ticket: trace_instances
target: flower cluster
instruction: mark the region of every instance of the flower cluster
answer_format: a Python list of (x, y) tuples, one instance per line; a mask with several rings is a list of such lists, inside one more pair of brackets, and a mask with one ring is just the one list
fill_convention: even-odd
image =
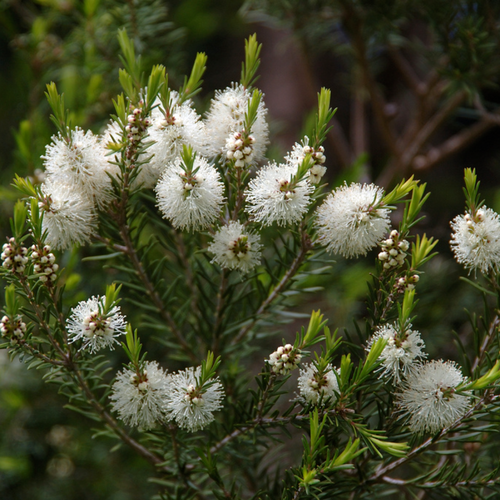
[(388, 229), (390, 224), (389, 215), (389, 209), (381, 206), (383, 190), (373, 184), (368, 185), (353, 183), (350, 186), (346, 184), (335, 190), (328, 196), (323, 204), (318, 208), (316, 224), (318, 232), (318, 241), (325, 245), (329, 252), (336, 253), (348, 258), (364, 255), (379, 242)]
[(397, 281), (395, 285), (395, 287), (399, 293), (403, 293), (407, 290), (411, 290), (414, 289), (415, 285), (419, 280), (419, 275), (415, 274), (411, 276), (403, 276), (397, 279)]
[[(234, 139), (234, 134), (244, 130), (248, 103), (251, 97), (249, 90), (240, 85), (233, 84), (233, 86), (217, 92), (212, 102), (205, 122), (206, 130), (206, 135), (210, 140), (208, 151), (209, 156), (215, 156), (221, 154), (226, 158), (228, 151), (228, 140)], [(251, 130), (246, 131), (252, 138), (253, 162), (258, 162), (263, 159), (268, 142), (268, 125), (266, 120), (267, 110), (262, 99), (257, 110), (257, 116)]]
[(422, 350), (425, 346), (420, 334), (418, 331), (411, 330), (411, 324), (401, 332), (396, 324), (392, 325), (387, 324), (379, 327), (369, 341), (367, 347), (367, 352), (378, 339), (383, 339), (387, 342), (380, 356), (382, 362), (381, 369), (381, 377), (386, 377), (391, 380), (396, 384), (400, 384), (411, 372), (415, 367), (419, 361), (428, 355)]
[(456, 259), (459, 263), (464, 265), (467, 269), (476, 271), (478, 270), (485, 274), (489, 272), (498, 270), (500, 259), (500, 218), (498, 214), (491, 209), (486, 207), (482, 207), (474, 213), (468, 213), (455, 217), (451, 224), (453, 231), (450, 243)]
[(52, 195), (52, 191), (62, 184), (68, 186), (73, 194), (77, 193), (91, 204), (103, 208), (111, 198), (111, 180), (108, 175), (109, 165), (98, 137), (90, 131), (85, 132), (78, 127), (71, 131), (69, 137), (56, 136), (52, 137), (52, 143), (47, 146), (46, 153), (43, 157), (47, 176), (43, 189), (45, 194)]
[(251, 164), (254, 156), (253, 145), (255, 142), (255, 138), (249, 134), (246, 138), (244, 133), (240, 132), (236, 132), (226, 140), (226, 151), (227, 149), (226, 158), (229, 160), (234, 160), (235, 167), (240, 168), (247, 166)]
[(191, 230), (198, 230), (206, 227), (218, 217), (223, 201), (223, 186), (218, 171), (202, 157), (195, 157), (192, 170), (186, 169), (180, 158), (166, 169), (155, 189), (157, 196), (158, 206), (164, 217), (171, 221), (175, 228)]
[(262, 246), (259, 242), (259, 236), (251, 233), (247, 232), (242, 224), (238, 222), (231, 221), (227, 226), (222, 226), (214, 236), (213, 240), (208, 249), (214, 256), (212, 262), (216, 263), (223, 268), (233, 270), (237, 270), (243, 273), (247, 273), (256, 267), (260, 262), (261, 254), (260, 250)]
[(271, 225), (275, 222), (280, 226), (299, 222), (307, 210), (310, 201), (310, 195), (314, 190), (307, 179), (295, 181), (296, 167), (289, 165), (278, 165), (272, 162), (258, 172), (257, 177), (251, 180), (246, 191), (247, 213), (252, 216), (254, 220), (265, 226)]
[(164, 404), (164, 409), (169, 420), (174, 420), (179, 427), (193, 432), (204, 428), (214, 420), (213, 412), (222, 408), (222, 400), (224, 396), (224, 392), (221, 384), (218, 378), (213, 379), (202, 387), (199, 387), (198, 380), (201, 374), (201, 367), (196, 368), (191, 367), (169, 376), (169, 387)]
[(426, 432), (435, 433), (454, 423), (458, 419), (463, 417), (470, 407), (470, 396), (456, 393), (456, 388), (466, 380), (455, 362), (438, 360), (421, 365), (411, 373), (403, 386), (403, 390), (397, 395), (397, 403), (400, 412), (406, 416), (411, 431), (420, 434)]
[(312, 362), (300, 370), (300, 375), (298, 379), (298, 384), (300, 395), (300, 399), (303, 403), (323, 406), (332, 404), (336, 401), (339, 388), (337, 377), (331, 365), (329, 363), (325, 370), (319, 371), (317, 366)]
[(52, 253), (49, 245), (45, 245), (41, 248), (38, 244), (31, 247), (31, 259), (33, 263), (33, 271), (39, 278), (43, 282), (50, 283), (56, 280), (59, 267), (55, 262), (56, 259), (54, 254)]
[(270, 355), (268, 362), (271, 367), (272, 372), (278, 375), (284, 375), (297, 367), (302, 357), (299, 349), (295, 349), (291, 344), (286, 344), (285, 346), (281, 346)]
[(41, 187), (42, 195), (39, 201), (39, 207), (43, 215), (42, 231), (46, 234), (45, 242), (52, 248), (63, 250), (74, 244), (81, 245), (90, 241), (96, 230), (96, 217), (93, 203), (69, 185), (47, 180)]
[(4, 269), (11, 271), (15, 273), (23, 273), (28, 262), (28, 250), (24, 247), (17, 243), (15, 238), (11, 237), (8, 241), (8, 243), (3, 244), (1, 258), (3, 262), (2, 265)]
[(408, 240), (400, 239), (399, 231), (395, 230), (392, 230), (389, 238), (379, 243), (382, 250), (378, 255), (378, 259), (383, 263), (383, 268), (388, 269), (403, 265), (409, 246)]
[(85, 302), (80, 302), (77, 307), (72, 309), (72, 313), (67, 323), (67, 329), (70, 335), (70, 343), (74, 342), (78, 340), (84, 340), (81, 349), (87, 349), (92, 353), (106, 347), (113, 349), (115, 344), (119, 344), (117, 337), (125, 333), (126, 324), (124, 316), (122, 315), (118, 306), (113, 306), (108, 312), (104, 312), (106, 297), (93, 297)]
[(9, 338), (14, 341), (23, 338), (25, 333), (26, 333), (27, 327), (25, 323), (19, 315), (15, 318), (10, 318), (4, 315), (0, 321), (0, 331), (2, 334), (2, 336)]
[(201, 118), (193, 108), (190, 100), (186, 101), (181, 104), (178, 103), (179, 97), (177, 92), (171, 91), (169, 107), (165, 111), (161, 106), (158, 98), (151, 114), (151, 124), (147, 131), (150, 139), (153, 143), (144, 154), (149, 160), (141, 166), (141, 172), (138, 177), (143, 187), (150, 188), (154, 185), (171, 163), (175, 163), (180, 156), (184, 145), (190, 145), (197, 154), (202, 155), (207, 155), (205, 128)]
[(210, 380), (200, 387), (198, 381), (201, 374), (201, 367), (195, 368), (191, 367), (174, 374), (167, 375), (155, 362), (146, 362), (143, 368), (134, 370), (127, 368), (120, 372), (112, 388), (112, 393), (110, 397), (113, 402), (113, 408), (125, 423), (132, 426), (137, 426), (145, 430), (152, 429), (160, 422), (173, 420), (181, 428), (193, 432), (203, 429), (215, 419), (213, 413), (221, 408), (224, 392), (218, 378)]
[(169, 391), (168, 379), (166, 374), (157, 362), (146, 362), (139, 372), (126, 368), (119, 373), (112, 387), (112, 393), (110, 398), (113, 402), (113, 408), (119, 415), (120, 419), (130, 426), (137, 426), (144, 430), (153, 429), (163, 417), (163, 405)]

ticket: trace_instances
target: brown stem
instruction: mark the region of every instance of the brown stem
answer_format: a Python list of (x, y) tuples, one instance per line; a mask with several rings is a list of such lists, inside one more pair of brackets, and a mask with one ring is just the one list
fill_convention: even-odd
[(47, 363), (51, 364), (55, 366), (66, 366), (66, 361), (56, 360), (51, 358), (47, 356), (38, 350), (34, 348), (23, 339), (17, 341), (23, 348), (28, 350), (31, 355)]
[[(392, 54), (391, 54), (396, 65), (400, 70), (410, 87), (413, 87), (416, 100), (416, 110), (413, 114), (413, 119), (409, 120), (404, 132), (399, 134), (398, 141), (399, 148), (402, 152), (407, 146), (413, 142), (428, 119), (432, 110), (434, 110), (446, 87), (440, 76), (438, 68), (432, 69), (429, 74), (425, 82), (420, 82), (411, 67), (395, 48)], [(393, 158), (386, 166), (380, 175), (377, 181), (381, 186), (389, 186), (397, 174), (400, 166), (396, 158)], [(438, 64), (439, 69), (443, 67), (448, 63), (448, 57), (443, 57)], [(402, 58), (398, 58), (398, 53)]]
[(459, 91), (451, 97), (441, 109), (437, 111), (433, 117), (424, 125), (411, 143), (404, 148), (404, 152), (401, 158), (401, 167), (405, 170), (409, 166), (416, 155), (426, 143), (434, 134), (438, 129), (465, 99), (467, 95), (465, 91)]
[(421, 96), (425, 91), (425, 84), (422, 83), (413, 68), (407, 60), (397, 48), (390, 44), (388, 46), (388, 53), (397, 68), (411, 91), (417, 96)]
[(242, 168), (236, 168), (237, 178), (237, 191), (235, 205), (232, 215), (231, 220), (238, 221), (238, 215), (243, 205), (244, 197), (244, 190), (242, 186)]
[(483, 119), (466, 129), (448, 139), (438, 147), (431, 148), (425, 155), (416, 157), (413, 161), (413, 169), (421, 171), (430, 169), (435, 165), (443, 161), (466, 147), (492, 127), (499, 125), (499, 123), (490, 119)]
[(348, 31), (350, 32), (352, 40), (352, 44), (359, 67), (363, 76), (364, 84), (370, 96), (373, 113), (378, 125), (384, 141), (386, 145), (394, 157), (399, 159), (401, 154), (397, 144), (396, 137), (391, 128), (386, 112), (386, 104), (382, 96), (370, 71), (370, 65), (367, 56), (367, 52), (362, 32), (362, 21), (356, 10), (350, 2), (346, 0), (341, 0), (344, 11), (344, 22)]
[(302, 235), (302, 242), (300, 250), (288, 270), (280, 281), (268, 296), (262, 303), (255, 313), (253, 319), (245, 326), (241, 328), (238, 334), (231, 343), (233, 345), (238, 343), (246, 336), (256, 323), (259, 318), (281, 293), (298, 270), (305, 259), (308, 252), (312, 249), (313, 245), (307, 233), (303, 232)]
[(480, 365), (483, 361), (486, 355), (491, 342), (495, 339), (495, 335), (494, 335), (500, 324), (500, 319), (497, 315), (490, 324), (487, 335), (486, 335), (480, 348), (479, 352), (474, 361), (471, 369), (471, 373), (474, 373), (475, 371)]
[(306, 420), (309, 419), (309, 415), (294, 414), (287, 417), (282, 417), (264, 418), (260, 417), (253, 420), (247, 425), (239, 428), (227, 435), (220, 441), (211, 447), (210, 452), (213, 454), (221, 449), (230, 442), (242, 435), (261, 425), (271, 426), (276, 425), (280, 426), (296, 421)]
[(174, 234), (175, 239), (180, 258), (186, 272), (186, 282), (191, 294), (191, 306), (192, 310), (198, 310), (198, 291), (195, 286), (194, 279), (189, 260), (187, 254), (182, 235), (175, 231)]
[(403, 176), (407, 174), (412, 165), (414, 159), (418, 155), (422, 148), (453, 112), (464, 100), (467, 97), (465, 91), (460, 91), (451, 97), (443, 107), (439, 110), (428, 120), (426, 124), (419, 128), (415, 126), (416, 132), (413, 136), (408, 138), (402, 146), (403, 153), (400, 157), (396, 157), (384, 170), (376, 182), (378, 185), (387, 186), (397, 174)]
[[(48, 339), (50, 343), (59, 354), (63, 360), (63, 364), (66, 364), (70, 358), (70, 353), (66, 352), (52, 334), (50, 326), (45, 321), (43, 312), (36, 301), (30, 286), (25, 276), (20, 277), (21, 286), (22, 286), (30, 304), (33, 309), (38, 320), (39, 325), (45, 332)], [(61, 327), (64, 331), (64, 320), (61, 325)]]
[(217, 302), (214, 319), (215, 318), (213, 330), (213, 335), (212, 350), (216, 358), (218, 354), (220, 337), (219, 332), (223, 317), (224, 297), (227, 281), (226, 274), (227, 274), (224, 268), (221, 273), (220, 282), (219, 288), (217, 296)]
[[(186, 354), (191, 358), (191, 360), (197, 363), (198, 359), (189, 346), (182, 335), (169, 311), (166, 310), (162, 300), (150, 280), (138, 256), (132, 241), (130, 233), (130, 229), (123, 217), (118, 217), (114, 214), (119, 226), (120, 234), (124, 245), (118, 245), (113, 243), (108, 239), (99, 236), (95, 238), (103, 242), (112, 249), (119, 251), (127, 255), (134, 268), (139, 279), (144, 286), (149, 297), (161, 316), (167, 324)], [(125, 209), (123, 206), (121, 213), (124, 213)], [(126, 199), (125, 194), (122, 200)]]

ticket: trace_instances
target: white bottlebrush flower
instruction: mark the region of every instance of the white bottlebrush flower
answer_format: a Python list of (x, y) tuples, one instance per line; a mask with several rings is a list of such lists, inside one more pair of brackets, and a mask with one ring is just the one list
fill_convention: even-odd
[(402, 392), (397, 395), (397, 405), (400, 411), (406, 418), (411, 431), (420, 434), (426, 432), (434, 433), (441, 430), (455, 422), (459, 418), (463, 417), (470, 407), (470, 398), (465, 395), (456, 394), (455, 388), (465, 380), (458, 366), (454, 362), (438, 360), (421, 365), (417, 369), (412, 371), (402, 388)]
[(157, 197), (158, 206), (164, 217), (170, 221), (175, 228), (194, 230), (205, 228), (218, 217), (223, 203), (223, 194), (224, 186), (215, 167), (211, 165), (203, 157), (195, 157), (192, 174), (187, 174), (181, 165), (181, 158), (179, 158), (165, 170), (155, 189)]
[(203, 122), (192, 106), (192, 101), (188, 100), (179, 105), (177, 92), (171, 91), (171, 107), (167, 116), (162, 112), (159, 99), (155, 102), (156, 106), (151, 113), (151, 124), (148, 129), (149, 139), (155, 143), (145, 152), (146, 156), (154, 155), (149, 162), (148, 167), (158, 179), (169, 163), (174, 162), (181, 154), (184, 145), (191, 146), (196, 153), (203, 155), (207, 153), (205, 146), (206, 137)]
[(231, 221), (228, 226), (222, 226), (218, 232), (214, 235), (214, 238), (208, 249), (214, 256), (212, 261), (218, 264), (223, 268), (233, 270), (237, 270), (243, 273), (247, 273), (256, 267), (260, 263), (262, 246), (259, 242), (259, 236), (251, 233), (246, 232), (244, 226), (238, 222)]
[(65, 249), (75, 244), (80, 245), (90, 241), (91, 237), (95, 234), (97, 226), (97, 220), (95, 215), (93, 202), (71, 186), (48, 179), (41, 187), (42, 195), (39, 205), (43, 218), (42, 230), (46, 233), (46, 243), (54, 249)]
[(298, 379), (298, 383), (300, 398), (305, 404), (310, 404), (317, 405), (318, 403), (322, 405), (327, 404), (333, 404), (336, 400), (339, 389), (337, 378), (330, 363), (327, 366), (327, 371), (321, 376), (313, 362), (300, 369), (300, 375)]
[(125, 334), (126, 322), (124, 316), (121, 314), (119, 306), (114, 306), (106, 314), (104, 311), (106, 297), (94, 297), (88, 300), (80, 302), (76, 307), (72, 309), (70, 317), (67, 322), (67, 329), (70, 336), (70, 343), (74, 342), (78, 340), (84, 340), (81, 349), (89, 350), (92, 354), (105, 347), (114, 348), (114, 343), (119, 344), (117, 337)]
[(168, 377), (157, 362), (146, 362), (139, 376), (134, 370), (127, 368), (119, 372), (112, 388), (112, 393), (110, 397), (114, 411), (118, 413), (120, 419), (130, 426), (136, 426), (143, 430), (153, 429), (164, 418), (163, 411), (163, 405), (169, 391)]
[(488, 207), (483, 207), (476, 212), (475, 216), (469, 213), (457, 216), (451, 223), (451, 226), (454, 231), (450, 243), (456, 259), (459, 263), (464, 265), (467, 269), (476, 271), (478, 270), (485, 274), (492, 270), (496, 272), (499, 268), (500, 258), (500, 219), (498, 214)]
[(380, 241), (384, 234), (388, 231), (390, 222), (388, 208), (377, 208), (383, 196), (383, 189), (374, 185), (353, 183), (347, 187), (347, 184), (334, 190), (317, 210), (317, 216), (316, 225), (318, 229), (318, 238), (321, 243), (327, 246), (327, 250), (332, 253), (338, 253), (347, 258), (364, 255)]
[(201, 367), (194, 368), (190, 367), (169, 376), (169, 390), (164, 401), (164, 409), (169, 420), (174, 420), (179, 427), (193, 432), (204, 428), (215, 419), (213, 413), (223, 407), (221, 402), (224, 396), (224, 392), (221, 384), (218, 378), (211, 380), (209, 385), (200, 390), (198, 387), (198, 380), (201, 374)]
[(99, 138), (90, 131), (85, 132), (79, 128), (75, 128), (71, 133), (71, 144), (60, 135), (52, 137), (52, 142), (46, 148), (46, 153), (43, 157), (45, 168), (49, 178), (55, 183), (62, 183), (72, 186), (74, 190), (80, 191), (84, 197), (88, 198), (102, 208), (111, 198), (111, 180), (108, 175), (111, 168)]
[(271, 225), (275, 222), (281, 226), (300, 222), (310, 203), (310, 198), (313, 188), (307, 179), (303, 179), (294, 185), (291, 184), (292, 178), (297, 171), (296, 167), (289, 165), (278, 165), (274, 161), (258, 171), (257, 177), (250, 181), (246, 193), (246, 212), (263, 225)]
[[(249, 90), (240, 85), (233, 84), (233, 86), (217, 92), (212, 102), (205, 122), (208, 154), (213, 156), (221, 154), (226, 158), (228, 151), (226, 141), (244, 130), (245, 119), (251, 94)], [(257, 111), (257, 118), (251, 130), (246, 132), (252, 135), (254, 140), (252, 144), (253, 155), (252, 160), (257, 163), (264, 158), (268, 140), (269, 129), (266, 120), (267, 111), (262, 98)]]
[(396, 325), (384, 325), (378, 327), (374, 334), (368, 342), (367, 349), (369, 351), (374, 343), (379, 339), (385, 339), (387, 342), (385, 347), (380, 356), (382, 363), (380, 370), (382, 370), (381, 377), (386, 377), (393, 380), (397, 384), (401, 383), (403, 379), (407, 377), (411, 371), (415, 367), (419, 360), (428, 356), (423, 350), (425, 345), (418, 331), (414, 331), (408, 328), (402, 336)]

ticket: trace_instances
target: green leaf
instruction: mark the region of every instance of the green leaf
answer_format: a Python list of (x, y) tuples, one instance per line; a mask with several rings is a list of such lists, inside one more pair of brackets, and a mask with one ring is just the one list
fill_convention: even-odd
[(256, 34), (255, 33), (245, 40), (245, 61), (242, 65), (240, 83), (245, 88), (250, 88), (256, 81), (258, 79), (255, 75), (261, 62), (259, 58), (262, 45), (257, 42)]
[(181, 103), (198, 93), (201, 89), (201, 86), (203, 82), (202, 77), (206, 69), (206, 65), (207, 57), (205, 53), (197, 53), (189, 79), (185, 78), (184, 83), (182, 87), (179, 92), (179, 103)]
[(331, 127), (328, 126), (333, 117), (338, 109), (333, 110), (330, 106), (331, 94), (331, 90), (322, 87), (318, 95), (318, 110), (313, 131), (313, 143), (312, 145), (315, 150), (319, 148), (326, 138), (326, 136)]
[[(123, 55), (120, 55), (120, 59), (124, 66), (126, 71), (123, 73), (127, 73), (133, 86), (138, 91), (142, 86), (142, 79), (141, 56), (136, 57), (134, 45), (128, 36), (125, 28), (118, 30), (118, 39)], [(123, 87), (122, 77), (120, 76), (120, 81)], [(124, 70), (120, 70), (120, 74), (121, 74)], [(132, 98), (130, 94), (126, 94), (131, 98)], [(124, 85), (124, 90), (127, 92)], [(133, 102), (136, 102), (134, 98)]]
[(140, 362), (140, 354), (142, 346), (138, 337), (137, 330), (133, 331), (131, 326), (129, 323), (126, 328), (126, 343), (121, 343), (122, 346), (125, 352), (133, 364), (137, 367)]
[(379, 358), (386, 345), (386, 339), (380, 338), (375, 342), (373, 343), (366, 359), (361, 370), (357, 370), (357, 375), (355, 378), (355, 382), (360, 383), (363, 381), (378, 364)]
[(404, 180), (400, 183), (389, 193), (381, 200), (380, 205), (383, 206), (388, 206), (399, 202), (411, 191), (417, 186), (417, 181), (413, 181), (413, 175), (408, 180)]
[(13, 230), (13, 235), (16, 240), (20, 241), (24, 235), (25, 231), (25, 227), (27, 219), (27, 209), (26, 205), (24, 201), (18, 201), (14, 207)]
[(464, 192), (466, 200), (466, 204), (468, 209), (474, 217), (477, 210), (483, 205), (484, 201), (480, 200), (479, 188), (480, 182), (477, 181), (477, 177), (475, 169), (466, 168), (464, 171), (464, 179), (465, 183)]
[(56, 84), (53, 82), (47, 85), (47, 90), (45, 94), (53, 113), (50, 118), (56, 126), (63, 137), (64, 137), (69, 141), (71, 140), (69, 130), (71, 125), (70, 123), (69, 112), (65, 110), (64, 101), (64, 94), (60, 95), (57, 90)]
[(17, 314), (19, 307), (18, 301), (16, 295), (16, 289), (14, 283), (5, 288), (5, 310), (8, 316), (14, 318)]

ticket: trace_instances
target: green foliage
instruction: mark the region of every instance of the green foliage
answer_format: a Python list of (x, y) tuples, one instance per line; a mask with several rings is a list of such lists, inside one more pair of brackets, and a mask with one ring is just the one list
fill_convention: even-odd
[(195, 95), (201, 90), (201, 86), (203, 82), (202, 77), (206, 70), (207, 57), (205, 53), (197, 53), (195, 61), (193, 65), (189, 79), (185, 77), (183, 85), (179, 92), (179, 103), (181, 103)]
[(259, 58), (262, 45), (257, 42), (256, 34), (255, 33), (245, 40), (245, 60), (242, 64), (242, 67), (240, 81), (241, 85), (246, 88), (251, 88), (257, 80), (259, 76), (255, 76), (260, 64), (260, 58)]

